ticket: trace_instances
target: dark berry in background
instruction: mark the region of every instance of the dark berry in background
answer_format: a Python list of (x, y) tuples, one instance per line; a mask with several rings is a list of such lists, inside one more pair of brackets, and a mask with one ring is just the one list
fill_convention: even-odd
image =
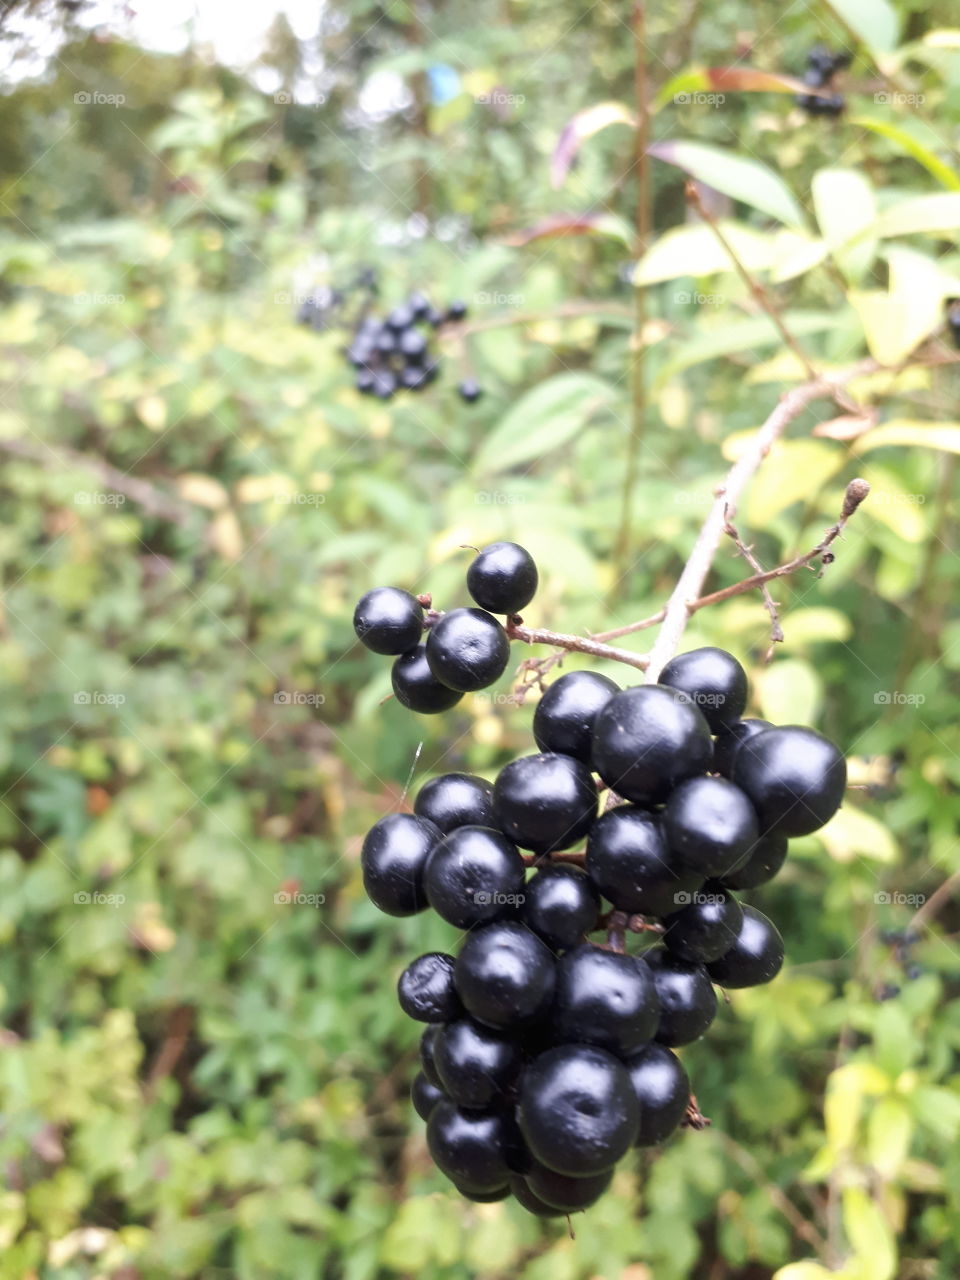
[(480, 607), (494, 614), (512, 614), (520, 612), (533, 598), (537, 589), (539, 577), (537, 567), (530, 553), (516, 543), (508, 542), (497, 542), (482, 549), (469, 566), (466, 577), (466, 585), (471, 596)]
[(752, 718), (738, 721), (727, 727), (715, 737), (713, 758), (710, 770), (730, 779), (736, 755), (743, 743), (755, 734), (774, 726), (764, 719)]
[(463, 695), (440, 682), (433, 673), (428, 662), (425, 644), (419, 644), (410, 651), (396, 658), (391, 671), (392, 688), (398, 701), (409, 710), (423, 714), (438, 714), (450, 709), (460, 701)]

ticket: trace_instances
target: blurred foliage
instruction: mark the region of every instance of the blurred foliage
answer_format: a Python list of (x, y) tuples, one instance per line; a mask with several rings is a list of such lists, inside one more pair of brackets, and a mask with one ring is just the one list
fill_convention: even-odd
[[(508, 1206), (463, 1204), (432, 1167), (407, 1097), (418, 1033), (395, 1006), (393, 981), (414, 953), (456, 941), (440, 920), (384, 921), (362, 897), (357, 858), (365, 828), (402, 802), (408, 780), (457, 767), (488, 774), (530, 746), (530, 704), (516, 706), (509, 678), (437, 720), (412, 717), (389, 701), (388, 663), (356, 647), (349, 619), (357, 596), (378, 582), (431, 591), (442, 608), (464, 602), (465, 545), (515, 537), (539, 559), (543, 586), (529, 621), (581, 633), (625, 624), (660, 607), (732, 453), (803, 370), (705, 229), (685, 214), (685, 170), (708, 182), (731, 243), (764, 281), (817, 367), (845, 366), (869, 352), (896, 365), (916, 346), (945, 359), (941, 305), (959, 277), (960, 40), (947, 5), (863, 0), (812, 6), (662, 6), (649, 20), (655, 238), (641, 264), (648, 405), (627, 572), (613, 568), (630, 405), (631, 130), (583, 125), (572, 171), (554, 188), (549, 163), (565, 124), (598, 102), (633, 102), (629, 3), (576, 11), (539, 0), (417, 5), (327, 5), (318, 39), (301, 42), (278, 20), (255, 82), (195, 51), (167, 57), (71, 25), (47, 71), (0, 97), (0, 453), (0, 677), (5, 712), (0, 729), (0, 1280), (165, 1277), (495, 1277), (626, 1280), (952, 1280), (960, 1271), (959, 909), (947, 897), (915, 949), (909, 978), (883, 931), (908, 927), (917, 904), (960, 868), (960, 709), (955, 457), (960, 448), (955, 365), (870, 375), (850, 387), (878, 416), (850, 433), (826, 404), (804, 416), (770, 457), (737, 520), (765, 565), (815, 544), (857, 473), (875, 487), (826, 571), (777, 583), (787, 641), (766, 666), (769, 628), (759, 600), (744, 596), (696, 615), (686, 639), (728, 645), (752, 668), (756, 714), (817, 723), (847, 750), (859, 793), (822, 835), (801, 841), (777, 884), (754, 895), (787, 937), (788, 967), (772, 988), (733, 993), (707, 1040), (683, 1054), (712, 1130), (682, 1136), (617, 1177), (614, 1192), (567, 1231)], [(299, 297), (376, 265), (388, 304), (415, 287), (468, 300), (474, 332), (448, 343), (442, 380), (427, 395), (378, 406), (354, 393), (337, 337), (294, 326)], [(711, 92), (707, 68), (738, 64), (797, 75), (814, 40), (852, 47), (848, 113), (836, 123), (805, 119), (781, 93)], [(599, 216), (590, 235), (530, 238), (545, 218)], [(471, 410), (453, 392), (465, 360), (488, 390)], [(743, 566), (723, 551), (713, 581), (735, 582)]]

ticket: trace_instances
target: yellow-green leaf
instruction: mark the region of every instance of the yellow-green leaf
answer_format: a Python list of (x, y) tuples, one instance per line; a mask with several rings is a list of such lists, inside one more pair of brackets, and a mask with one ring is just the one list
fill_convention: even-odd
[(898, 849), (893, 836), (887, 827), (872, 815), (846, 802), (818, 834), (831, 857), (838, 862), (849, 862), (858, 856), (886, 864), (896, 862)]
[(853, 450), (858, 454), (877, 448), (901, 445), (905, 446), (929, 448), (946, 452), (960, 453), (960, 422), (933, 422), (921, 420), (894, 419), (867, 432), (854, 443)]
[(865, 1280), (893, 1280), (897, 1267), (897, 1253), (894, 1235), (879, 1204), (870, 1198), (862, 1188), (850, 1187), (843, 1192), (843, 1215), (844, 1231), (859, 1263), (863, 1266)]
[(913, 1129), (913, 1120), (907, 1105), (900, 1099), (892, 1096), (880, 1099), (871, 1111), (868, 1123), (867, 1144), (870, 1161), (884, 1178), (892, 1179), (899, 1173), (908, 1155)]

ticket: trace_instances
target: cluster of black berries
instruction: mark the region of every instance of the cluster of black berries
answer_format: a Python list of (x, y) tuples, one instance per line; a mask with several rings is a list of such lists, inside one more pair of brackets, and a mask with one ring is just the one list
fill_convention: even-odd
[[(493, 783), (457, 772), (430, 780), (419, 790), (412, 814), (397, 813), (379, 820), (365, 837), (360, 861), (367, 894), (387, 914), (406, 917), (430, 907), (467, 936), (457, 956), (433, 952), (416, 958), (399, 978), (399, 1001), (407, 1015), (429, 1024), (421, 1040), (422, 1070), (413, 1084), (413, 1104), (427, 1123), (427, 1143), (436, 1164), (466, 1198), (483, 1202), (513, 1196), (534, 1215), (561, 1216), (588, 1207), (606, 1190), (617, 1162), (633, 1147), (661, 1143), (682, 1123), (703, 1120), (691, 1099), (688, 1075), (674, 1050), (703, 1036), (718, 1011), (715, 988), (744, 988), (771, 981), (784, 961), (783, 939), (768, 918), (733, 894), (771, 881), (785, 860), (788, 838), (817, 830), (838, 810), (846, 783), (845, 761), (829, 740), (807, 728), (742, 718), (747, 698), (746, 672), (728, 652), (705, 647), (676, 658), (661, 673), (661, 683), (621, 689), (610, 679), (587, 670), (568, 673), (551, 684), (536, 709), (532, 728), (539, 752), (507, 763)], [(657, 941), (640, 955), (625, 952), (626, 930)], [(606, 946), (587, 940), (599, 927), (608, 929)], [(586, 843), (583, 856), (559, 852)]]
[[(883, 930), (880, 936), (883, 943), (890, 948), (892, 960), (901, 968), (904, 978), (911, 981), (922, 976), (923, 968), (913, 960), (913, 951), (920, 939), (920, 934), (914, 930), (909, 928), (904, 930), (890, 929)], [(894, 998), (900, 994), (901, 987), (894, 983), (883, 983), (876, 990), (876, 999), (881, 1002)]]
[(467, 589), (479, 608), (460, 608), (441, 614), (431, 609), (425, 614), (424, 600), (396, 587), (380, 587), (367, 592), (356, 605), (352, 624), (362, 644), (376, 653), (396, 656), (391, 675), (394, 695), (408, 709), (425, 714), (444, 712), (459, 702), (464, 693), (488, 687), (502, 675), (509, 661), (510, 643), (506, 630), (492, 614), (515, 615), (532, 600), (538, 585), (538, 569), (528, 551), (513, 542), (497, 542), (482, 549), (470, 565), (466, 577)]
[[(848, 52), (834, 53), (822, 45), (817, 45), (809, 52), (803, 78), (803, 83), (811, 88), (824, 89), (831, 87), (833, 79), (837, 72), (849, 66), (852, 57)], [(802, 94), (797, 96), (796, 104), (810, 115), (839, 116), (845, 108), (845, 99), (840, 93), (835, 93), (825, 96), (814, 94)]]

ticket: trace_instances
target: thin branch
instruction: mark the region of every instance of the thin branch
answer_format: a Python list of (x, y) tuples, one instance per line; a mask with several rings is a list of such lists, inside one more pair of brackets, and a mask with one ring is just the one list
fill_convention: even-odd
[(761, 1166), (751, 1153), (724, 1132), (719, 1136), (728, 1152), (752, 1181), (766, 1192), (770, 1201), (790, 1224), (796, 1235), (814, 1248), (821, 1259), (827, 1253), (827, 1241), (814, 1225), (803, 1217), (780, 1187), (767, 1179)]
[(507, 620), (506, 630), (509, 638), (533, 645), (538, 644), (545, 644), (568, 651), (584, 653), (599, 658), (620, 662), (640, 670), (645, 670), (648, 663), (648, 656), (606, 645), (589, 638), (538, 628), (531, 628), (524, 626), (519, 616), (515, 615)]
[(923, 926), (928, 925), (951, 898), (960, 885), (960, 869), (949, 876), (920, 907), (914, 915), (909, 928), (913, 930), (918, 930)]

